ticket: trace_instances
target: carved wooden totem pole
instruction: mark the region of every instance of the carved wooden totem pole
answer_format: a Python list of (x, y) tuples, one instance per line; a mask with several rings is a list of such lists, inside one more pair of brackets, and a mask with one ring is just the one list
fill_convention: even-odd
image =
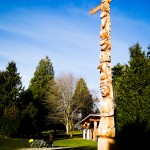
[(90, 13), (91, 15), (95, 13), (100, 10), (101, 10), (100, 19), (101, 17), (101, 21), (100, 40), (101, 51), (100, 54), (100, 64), (98, 67), (99, 70), (100, 68), (100, 88), (102, 97), (103, 97), (100, 104), (100, 121), (98, 129), (99, 133), (98, 146), (98, 150), (110, 150), (111, 148), (110, 149), (111, 144), (114, 144), (115, 131), (114, 110), (114, 104), (113, 95), (112, 82), (111, 69), (110, 65), (111, 61), (111, 44), (110, 33), (111, 29), (110, 16), (110, 4), (111, 0), (102, 0), (102, 3), (95, 8), (90, 11)]

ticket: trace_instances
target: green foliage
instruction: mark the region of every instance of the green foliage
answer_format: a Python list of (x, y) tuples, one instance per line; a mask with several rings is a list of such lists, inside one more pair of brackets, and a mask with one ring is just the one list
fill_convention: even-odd
[(20, 123), (18, 131), (18, 135), (21, 136), (28, 136), (32, 134), (36, 134), (37, 130), (37, 120), (36, 122), (37, 111), (38, 111), (36, 107), (35, 106), (35, 101), (34, 101), (32, 92), (28, 89), (24, 91), (20, 94), (20, 98), (21, 100), (19, 104), (20, 116)]
[(18, 131), (18, 130), (20, 123), (20, 117), (18, 108), (14, 105), (10, 106), (9, 106), (5, 108), (4, 113), (4, 114), (1, 119), (1, 134), (7, 136), (7, 137), (11, 137), (15, 135)]
[(18, 130), (20, 122), (20, 113), (19, 106), (21, 101), (20, 96), (21, 92), (23, 91), (21, 79), (20, 75), (17, 71), (17, 68), (15, 62), (11, 61), (13, 62), (8, 63), (8, 66), (7, 66), (5, 71), (0, 72), (0, 79), (1, 77), (0, 86), (0, 118), (1, 122), (0, 127), (0, 132), (4, 135), (8, 136), (12, 136), (16, 134)]
[(4, 100), (5, 93), (5, 87), (4, 89), (5, 82), (5, 72), (3, 71), (1, 72), (0, 70), (0, 115), (3, 115), (3, 111), (5, 104), (4, 105), (5, 99)]
[(21, 78), (19, 73), (17, 73), (17, 70), (15, 62), (11, 61), (13, 62), (8, 63), (8, 66), (6, 67), (6, 71), (1, 72), (1, 76), (0, 74), (2, 80), (0, 85), (1, 95), (1, 102), (0, 100), (1, 104), (1, 109), (6, 108), (4, 107), (9, 105), (14, 104), (18, 105), (19, 103), (18, 99), (22, 90), (23, 90), (22, 85)]
[(48, 84), (49, 81), (54, 78), (54, 72), (51, 60), (50, 60), (47, 55), (45, 59), (41, 59), (38, 66), (37, 65), (36, 72), (35, 70), (34, 76), (31, 80), (29, 88), (32, 92), (34, 97), (34, 99), (39, 99), (40, 101), (43, 97), (44, 95), (45, 97), (45, 91), (47, 90)]
[(149, 73), (150, 67), (150, 60), (146, 56), (145, 51), (142, 51), (141, 47), (140, 47), (139, 43), (137, 43), (135, 44), (129, 48), (130, 54), (130, 58), (129, 63), (130, 64), (121, 66), (120, 64), (116, 65), (112, 70), (113, 70), (113, 81), (115, 97), (116, 105), (116, 124), (117, 134), (121, 133), (123, 127), (127, 125), (128, 124), (135, 124), (138, 120), (138, 123), (146, 122), (147, 123), (146, 130), (150, 129), (150, 117), (149, 113), (150, 107), (150, 97), (149, 99), (150, 91), (150, 71)]
[(19, 128), (19, 134), (21, 135), (25, 135), (27, 136), (32, 135), (37, 133), (37, 128), (38, 130), (36, 116), (37, 115), (37, 111), (38, 111), (36, 107), (34, 106), (33, 102), (29, 102), (28, 106), (27, 104), (26, 107), (22, 110), (21, 115), (21, 122)]
[(49, 81), (48, 84), (49, 87), (47, 91), (46, 90), (46, 95), (44, 99), (43, 104), (47, 110), (48, 112), (47, 120), (46, 124), (48, 124), (46, 125), (51, 124), (51, 127), (53, 123), (53, 126), (59, 123), (60, 120), (59, 115), (59, 107), (61, 107), (57, 105), (59, 105), (58, 103), (59, 95), (57, 89), (58, 91), (55, 80), (53, 79)]
[(38, 111), (36, 116), (37, 122), (37, 126), (39, 130), (39, 135), (40, 137), (42, 133), (42, 129), (46, 128), (45, 127), (46, 122), (45, 121), (48, 114), (48, 112), (46, 108), (45, 109), (44, 101), (46, 97), (47, 93), (48, 89), (49, 91), (49, 86), (50, 80), (53, 80), (54, 78), (54, 72), (51, 60), (50, 60), (47, 55), (45, 59), (41, 59), (38, 66), (37, 66), (36, 70), (34, 74), (34, 76), (31, 80), (29, 87), (29, 89), (33, 94), (33, 98), (35, 102), (35, 107), (36, 107)]
[(87, 86), (83, 78), (80, 78), (77, 83), (76, 86), (75, 92), (73, 97), (74, 101), (79, 102), (75, 104), (80, 105), (79, 112), (80, 113), (82, 114), (82, 118), (81, 119), (85, 118), (87, 116), (91, 113), (93, 112), (93, 105), (92, 96), (89, 91)]

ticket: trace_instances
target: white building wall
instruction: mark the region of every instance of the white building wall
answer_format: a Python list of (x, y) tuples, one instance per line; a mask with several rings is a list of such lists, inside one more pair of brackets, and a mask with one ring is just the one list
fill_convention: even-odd
[(83, 139), (86, 139), (85, 134), (86, 136), (86, 130), (84, 128), (83, 133)]
[(90, 129), (87, 129), (87, 138), (89, 141), (90, 137)]

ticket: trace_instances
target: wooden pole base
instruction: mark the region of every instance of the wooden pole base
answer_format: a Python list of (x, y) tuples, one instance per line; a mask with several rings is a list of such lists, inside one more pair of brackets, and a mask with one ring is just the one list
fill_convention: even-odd
[(98, 139), (98, 150), (116, 150), (116, 148), (115, 139), (114, 138), (100, 137)]

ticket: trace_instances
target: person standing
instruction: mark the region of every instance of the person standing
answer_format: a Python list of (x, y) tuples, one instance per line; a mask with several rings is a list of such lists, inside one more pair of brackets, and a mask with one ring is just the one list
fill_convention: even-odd
[(53, 138), (52, 134), (50, 134), (49, 141), (49, 145), (52, 149), (53, 143)]

